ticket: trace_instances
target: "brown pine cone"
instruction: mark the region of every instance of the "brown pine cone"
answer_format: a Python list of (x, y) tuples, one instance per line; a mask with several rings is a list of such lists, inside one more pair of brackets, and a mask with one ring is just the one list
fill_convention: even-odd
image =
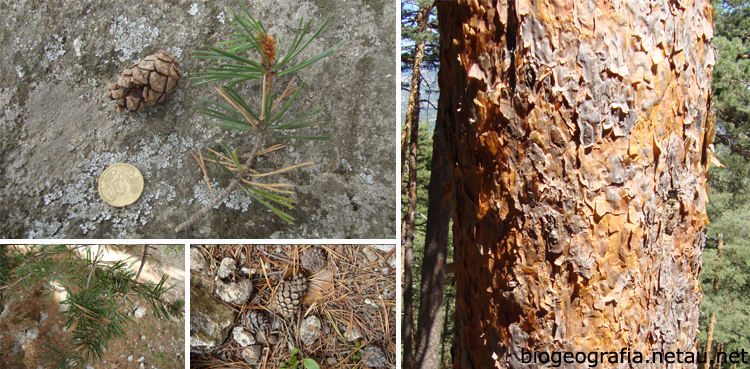
[(165, 51), (159, 51), (158, 53), (148, 56), (121, 73), (116, 82), (109, 85), (106, 97), (116, 101), (115, 111), (119, 114), (127, 108), (131, 114), (144, 111), (146, 107), (160, 103), (179, 86), (182, 73), (179, 67), (179, 62), (170, 54)]
[(301, 300), (306, 289), (306, 280), (301, 276), (295, 276), (289, 281), (282, 281), (277, 291), (274, 299), (271, 305), (271, 309), (280, 314), (286, 318), (291, 318), (296, 314), (299, 308)]
[(257, 310), (246, 310), (245, 313), (244, 325), (252, 331), (255, 332), (263, 331), (267, 330), (269, 326), (269, 322), (266, 316), (263, 311)]
[(307, 270), (312, 273), (316, 273), (325, 267), (327, 259), (325, 251), (321, 248), (316, 246), (312, 246), (304, 250), (300, 255), (300, 262), (303, 268)]

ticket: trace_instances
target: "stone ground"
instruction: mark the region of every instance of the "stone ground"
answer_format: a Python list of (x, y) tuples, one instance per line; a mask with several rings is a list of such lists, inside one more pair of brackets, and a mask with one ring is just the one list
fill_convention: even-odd
[[(58, 312), (60, 304), (57, 297), (47, 298), (46, 288), (44, 284), (39, 284), (27, 290), (20, 290), (10, 295), (3, 301), (5, 309), (0, 309), (0, 368), (17, 369), (34, 369), (45, 368), (49, 365), (41, 359), (46, 351), (45, 343), (53, 346), (70, 336), (70, 332), (63, 329), (61, 318)], [(125, 368), (130, 369), (140, 368), (139, 358), (143, 357), (144, 368), (184, 368), (185, 363), (184, 344), (184, 334), (185, 320), (159, 320), (154, 317), (149, 306), (142, 299), (138, 304), (147, 308), (147, 313), (127, 330), (127, 336), (122, 339), (111, 340), (102, 362), (91, 364), (89, 368), (100, 369)], [(162, 262), (160, 266), (148, 260), (139, 280), (150, 280), (157, 283), (163, 274), (168, 274), (167, 284), (176, 286), (164, 296), (169, 301), (178, 298), (184, 300), (185, 282), (184, 266), (185, 260), (184, 251), (177, 257), (172, 253), (165, 255), (160, 249), (151, 249), (150, 254)], [(13, 351), (17, 345), (16, 334), (22, 330), (38, 328), (38, 337), (29, 343), (27, 348), (19, 353)], [(40, 324), (42, 314), (48, 315)], [(135, 269), (141, 264), (136, 263)]]
[[(0, 44), (5, 52), (0, 61), (0, 169), (3, 179), (0, 189), (0, 238), (395, 238), (397, 189), (395, 169), (397, 67), (396, 62), (396, 2), (385, 0), (332, 1), (254, 0), (244, 1), (253, 15), (262, 21), (270, 33), (291, 39), (299, 18), (312, 19), (314, 29), (328, 12), (333, 15), (330, 23), (302, 55), (310, 57), (344, 40), (350, 41), (330, 55), (296, 74), (307, 83), (286, 117), (296, 117), (320, 106), (324, 110), (315, 117), (325, 122), (304, 133), (331, 136), (331, 141), (288, 141), (289, 147), (262, 158), (259, 170), (269, 171), (309, 160), (316, 163), (275, 177), (273, 181), (295, 184), (297, 209), (290, 212), (297, 220), (290, 226), (238, 190), (204, 220), (179, 235), (172, 229), (211, 200), (203, 175), (188, 151), (197, 147), (219, 150), (221, 138), (243, 153), (252, 142), (245, 136), (204, 124), (209, 119), (197, 113), (199, 96), (219, 100), (211, 85), (197, 86), (188, 78), (208, 64), (191, 57), (191, 52), (227, 39), (232, 30), (226, 22), (230, 11), (242, 11), (238, 0), (107, 1), (103, 0), (0, 0)], [(105, 98), (106, 86), (135, 61), (164, 49), (179, 59), (184, 75), (181, 86), (166, 101), (132, 117), (114, 113), (114, 102)], [(141, 200), (120, 210), (106, 205), (97, 194), (97, 181), (103, 170), (120, 161), (138, 166), (146, 181)], [(216, 193), (230, 182), (209, 162), (209, 177)], [(248, 101), (257, 103), (258, 83), (249, 83), (239, 90)], [(290, 79), (285, 76), (275, 82), (281, 90)]]

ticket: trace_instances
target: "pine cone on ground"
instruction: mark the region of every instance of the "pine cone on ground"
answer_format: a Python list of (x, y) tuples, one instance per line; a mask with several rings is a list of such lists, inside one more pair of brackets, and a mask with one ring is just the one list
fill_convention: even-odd
[(296, 314), (299, 308), (301, 300), (306, 289), (306, 282), (303, 276), (295, 276), (289, 281), (282, 281), (276, 292), (274, 299), (271, 305), (271, 309), (280, 314), (286, 318), (291, 318)]
[(125, 108), (129, 109), (131, 114), (144, 111), (146, 107), (160, 103), (179, 86), (182, 73), (179, 67), (179, 62), (170, 54), (165, 51), (159, 51), (158, 53), (148, 56), (121, 73), (116, 82), (109, 85), (106, 97), (117, 101), (116, 112), (121, 113)]
[(257, 310), (246, 310), (245, 313), (244, 325), (252, 331), (255, 332), (263, 331), (267, 330), (269, 326), (269, 322), (266, 316), (263, 311)]
[(321, 248), (316, 246), (312, 246), (304, 250), (300, 255), (300, 262), (303, 268), (307, 270), (312, 273), (316, 273), (325, 267), (327, 260), (325, 251)]

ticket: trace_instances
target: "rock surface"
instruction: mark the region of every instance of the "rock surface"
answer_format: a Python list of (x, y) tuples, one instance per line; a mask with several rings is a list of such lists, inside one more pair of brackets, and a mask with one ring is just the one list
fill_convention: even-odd
[(139, 307), (135, 309), (134, 313), (134, 317), (138, 319), (139, 319), (146, 315), (147, 309), (144, 307)]
[(230, 308), (220, 303), (211, 297), (210, 287), (197, 279), (196, 283), (191, 283), (190, 296), (191, 300), (190, 307), (191, 311), (190, 322), (190, 351), (196, 353), (203, 353), (211, 351), (218, 347), (226, 338), (235, 320), (235, 312)]
[[(179, 235), (173, 229), (212, 199), (202, 173), (188, 151), (197, 147), (221, 150), (220, 139), (245, 154), (252, 141), (248, 136), (205, 124), (209, 119), (196, 111), (205, 104), (196, 98), (220, 99), (211, 85), (196, 86), (191, 77), (210, 63), (190, 57), (189, 53), (228, 39), (233, 30), (227, 21), (230, 11), (241, 12), (238, 0), (196, 2), (183, 0), (158, 1), (145, 4), (135, 0), (118, 1), (93, 0), (46, 2), (22, 0), (1, 3), (0, 44), (5, 52), (0, 62), (0, 169), (4, 180), (0, 192), (0, 238), (131, 238), (395, 238), (396, 202), (396, 95), (398, 77), (396, 62), (396, 2), (384, 0), (331, 1), (327, 0), (244, 1), (253, 16), (262, 21), (270, 33), (291, 40), (300, 18), (313, 19), (311, 26), (315, 30), (329, 12), (332, 21), (299, 57), (311, 57), (346, 39), (348, 43), (312, 66), (278, 79), (274, 83), (277, 97), (294, 75), (306, 82), (295, 103), (280, 120), (286, 122), (320, 106), (323, 110), (311, 118), (323, 122), (296, 134), (327, 135), (332, 141), (291, 140), (270, 142), (290, 145), (263, 157), (258, 170), (265, 172), (309, 161), (316, 163), (272, 177), (272, 182), (295, 184), (296, 209), (287, 211), (296, 218), (295, 225), (286, 224), (242, 191), (236, 191), (206, 218)], [(183, 83), (165, 101), (131, 117), (115, 114), (113, 102), (105, 98), (106, 87), (125, 67), (162, 49), (177, 57), (184, 74)], [(97, 194), (97, 181), (105, 168), (120, 161), (133, 164), (141, 171), (146, 183), (140, 200), (124, 208), (109, 207)], [(214, 193), (220, 192), (230, 182), (217, 166), (206, 163)], [(238, 91), (257, 107), (258, 82), (241, 85)]]
[(245, 304), (248, 300), (253, 289), (251, 281), (248, 278), (239, 282), (233, 282), (225, 283), (220, 280), (216, 281), (216, 294), (221, 300), (238, 305)]
[(321, 329), (321, 323), (319, 319), (315, 316), (309, 316), (303, 320), (300, 324), (299, 332), (300, 340), (307, 346), (312, 345), (320, 336), (319, 330)]
[(198, 271), (202, 271), (207, 267), (207, 263), (202, 253), (196, 247), (190, 247), (190, 270)]
[(244, 349), (241, 353), (242, 358), (250, 364), (255, 364), (259, 361), (261, 354), (261, 345), (253, 345)]
[(383, 351), (379, 347), (372, 345), (367, 345), (362, 351), (362, 356), (367, 358), (365, 361), (365, 365), (369, 367), (375, 368), (383, 366), (387, 360)]
[(238, 326), (234, 328), (232, 333), (235, 340), (241, 346), (248, 346), (252, 345), (256, 343), (256, 341), (252, 334), (242, 327)]
[(236, 261), (232, 258), (224, 258), (221, 262), (220, 266), (217, 272), (217, 276), (220, 278), (227, 278), (233, 273), (236, 268)]

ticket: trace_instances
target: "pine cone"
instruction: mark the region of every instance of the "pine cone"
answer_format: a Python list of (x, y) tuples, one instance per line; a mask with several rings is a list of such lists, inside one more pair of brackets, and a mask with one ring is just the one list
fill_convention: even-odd
[(171, 55), (164, 50), (143, 59), (121, 73), (116, 82), (109, 85), (106, 97), (118, 101), (115, 109), (118, 114), (127, 108), (132, 116), (134, 111), (141, 112), (147, 107), (160, 103), (179, 86), (182, 73), (179, 67), (179, 62)]
[(306, 282), (304, 278), (300, 276), (294, 276), (290, 282), (283, 281), (276, 292), (275, 297), (270, 308), (286, 318), (291, 318), (296, 314), (299, 308), (300, 302), (306, 289)]
[(252, 331), (255, 332), (263, 331), (267, 330), (269, 326), (269, 322), (266, 316), (262, 311), (256, 310), (245, 310), (245, 316), (244, 325)]
[(316, 246), (312, 246), (304, 250), (300, 255), (300, 262), (303, 268), (313, 273), (317, 272), (324, 268), (327, 260), (325, 251), (321, 248)]

